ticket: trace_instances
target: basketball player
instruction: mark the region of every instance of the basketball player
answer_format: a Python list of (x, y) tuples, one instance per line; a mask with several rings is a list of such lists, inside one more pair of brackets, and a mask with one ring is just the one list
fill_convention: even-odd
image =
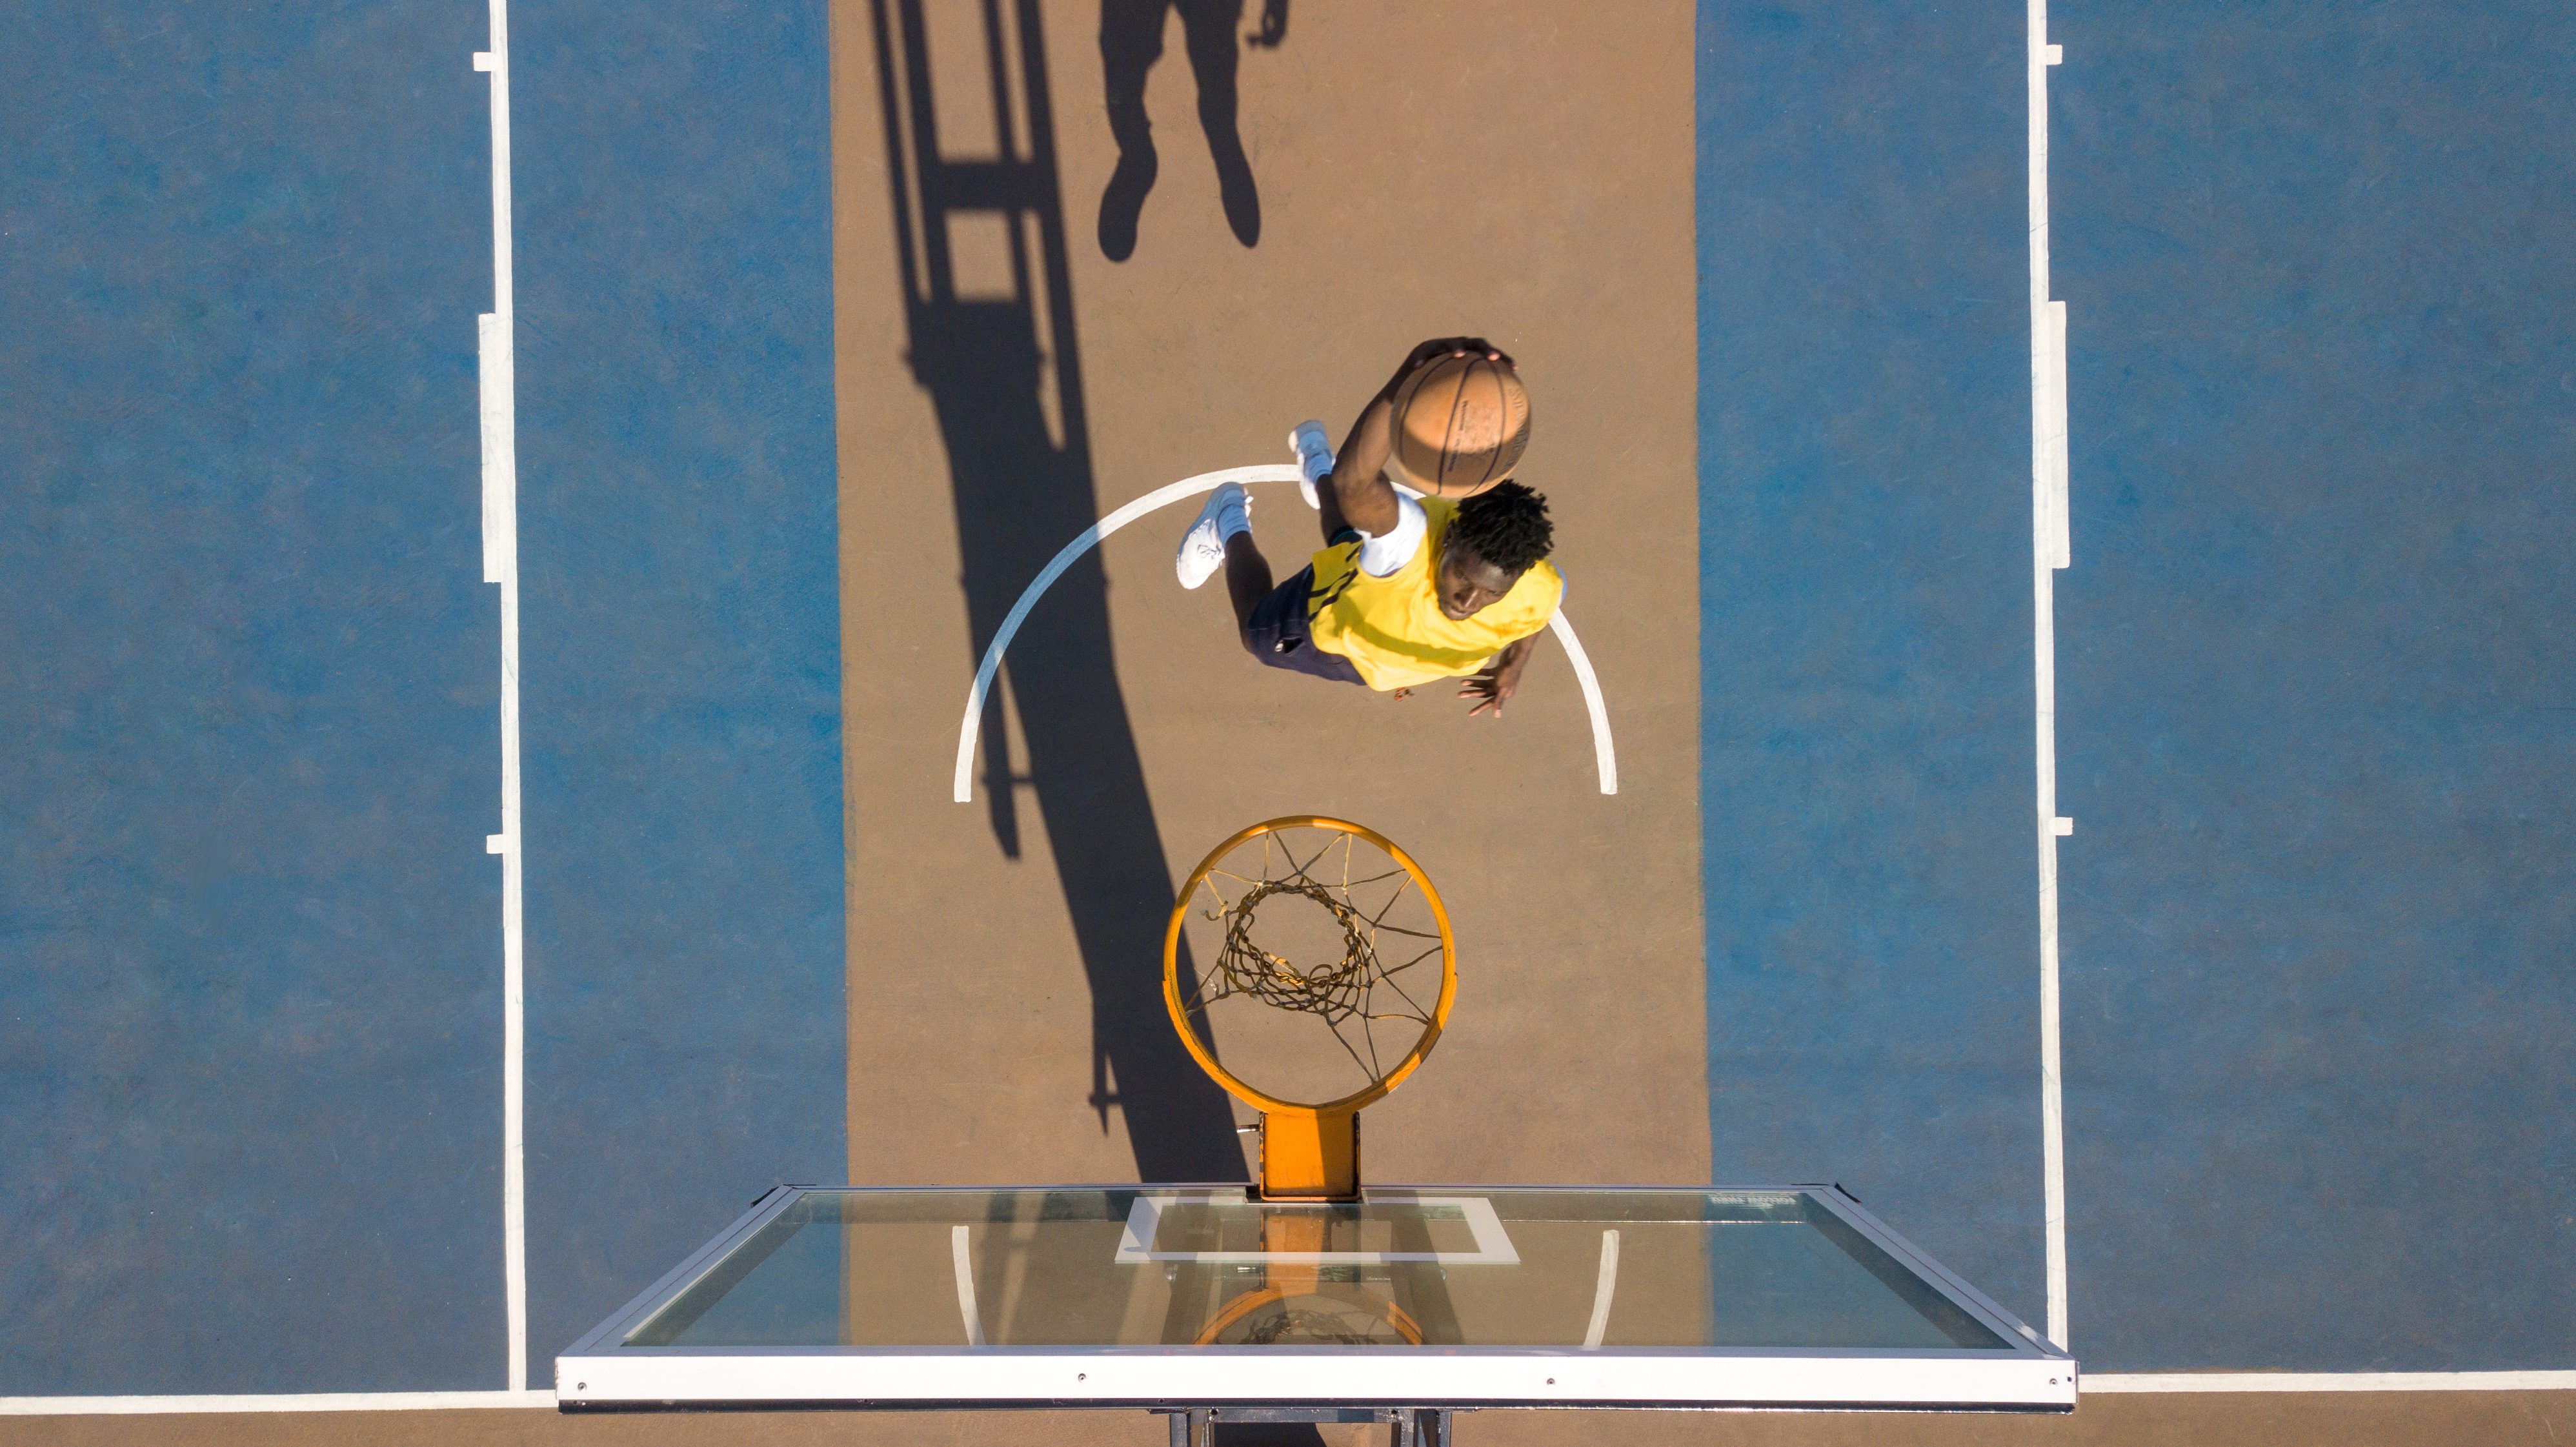
[(1235, 483), (1216, 489), (1181, 545), (1176, 562), (1180, 583), (1193, 590), (1223, 570), (1242, 643), (1263, 664), (1404, 696), (1421, 684), (1457, 676), (1472, 716), (1490, 711), (1497, 717), (1517, 689), (1535, 634), (1553, 618), (1564, 582), (1546, 559), (1553, 537), (1544, 497), (1508, 480), (1461, 501), (1423, 495), (1392, 485), (1383, 473), (1391, 452), (1393, 399), (1413, 370), (1440, 357), (1480, 355), (1508, 365), (1509, 359), (1480, 338), (1428, 341), (1415, 349), (1361, 412), (1336, 460), (1319, 423), (1303, 423), (1289, 439), (1299, 458), (1305, 500), (1319, 511), (1325, 548), (1294, 576), (1274, 587), (1271, 568), (1251, 534), (1249, 495)]

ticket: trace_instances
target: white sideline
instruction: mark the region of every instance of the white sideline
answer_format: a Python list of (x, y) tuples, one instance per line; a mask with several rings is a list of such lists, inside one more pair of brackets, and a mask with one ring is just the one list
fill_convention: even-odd
[(2063, 303), (2050, 299), (2047, 70), (2063, 58), (2059, 47), (2047, 42), (2047, 0), (2027, 0), (2028, 202), (2033, 424), (2034, 650), (2040, 983), (2041, 1109), (2047, 1336), (2059, 1349), (2068, 1349), (2069, 1331), (2059, 978), (2058, 839), (2072, 832), (2072, 821), (2058, 817), (2055, 793), (2053, 571), (2068, 566), (2065, 314)]
[(20, 1397), (0, 1398), (0, 1416), (109, 1415), (170, 1415), (200, 1413), (274, 1413), (556, 1408), (558, 1399), (552, 1391), (440, 1391), (298, 1394)]
[(490, 50), (473, 55), (474, 69), (489, 74), (495, 311), (478, 318), (478, 373), (481, 418), (484, 578), (499, 585), (501, 832), (486, 839), (486, 850), (502, 860), (503, 1027), (503, 1229), (508, 1387), (515, 1394), (527, 1387), (527, 1317), (525, 1251), (523, 850), (521, 800), (519, 688), (519, 584), (516, 527), (514, 328), (508, 69), (507, 0), (489, 0)]
[(2335, 1373), (2208, 1372), (2202, 1373), (2083, 1374), (2080, 1390), (2090, 1393), (2236, 1393), (2492, 1391), (2576, 1390), (2576, 1369), (2514, 1371)]
[[(1124, 526), (1158, 509), (1229, 483), (1298, 482), (1301, 474), (1294, 464), (1263, 464), (1225, 469), (1197, 475), (1156, 489), (1116, 509), (1062, 548), (1024, 591), (990, 642), (971, 686), (961, 727), (952, 786), (953, 801), (971, 803), (973, 757), (986, 699), (1008, 645), (1042, 594), (1072, 563)], [(1562, 611), (1551, 619), (1551, 627), (1565, 646), (1583, 692), (1594, 737), (1600, 792), (1608, 796), (1618, 791), (1615, 753), (1606, 708), (1595, 672)]]

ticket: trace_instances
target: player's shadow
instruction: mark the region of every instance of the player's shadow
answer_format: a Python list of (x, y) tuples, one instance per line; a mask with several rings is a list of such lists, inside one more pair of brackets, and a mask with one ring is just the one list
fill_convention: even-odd
[(1142, 209), (1157, 179), (1160, 163), (1145, 102), (1148, 75), (1163, 53), (1167, 13), (1177, 12), (1197, 92), (1197, 113), (1219, 181), (1222, 208), (1232, 233), (1246, 248), (1257, 245), (1262, 227), (1259, 191), (1238, 130), (1238, 73), (1243, 43), (1276, 48), (1287, 34), (1288, 0), (1265, 0), (1259, 28), (1245, 43), (1237, 40), (1245, 0), (1101, 0), (1100, 44), (1108, 122), (1120, 155), (1099, 204), (1097, 242), (1108, 259), (1124, 262), (1135, 250)]
[[(1090, 459), (1038, 0), (979, 0), (983, 54), (932, 58), (921, 0), (870, 0), (912, 372), (930, 395), (947, 450), (975, 656), (961, 659), (961, 684), (1022, 592), (1057, 552), (1101, 516)], [(984, 787), (998, 844), (1012, 858), (1021, 854), (1018, 788), (1025, 784), (1044, 828), (1091, 990), (1094, 1042), (1092, 1103), (1105, 1127), (1111, 1106), (1121, 1109), (1143, 1181), (1233, 1181), (1246, 1177), (1229, 1101), (1179, 1045), (1161, 998), (1161, 946), (1174, 888), (1113, 661), (1104, 576), (1096, 551), (1076, 562), (1051, 587), (1011, 644), (1002, 676), (1028, 748), (1025, 776), (1014, 770), (997, 688), (982, 730)], [(940, 77), (995, 106), (1001, 155), (956, 160), (942, 155), (933, 86)], [(979, 258), (989, 273), (962, 277), (957, 235), (997, 238)]]

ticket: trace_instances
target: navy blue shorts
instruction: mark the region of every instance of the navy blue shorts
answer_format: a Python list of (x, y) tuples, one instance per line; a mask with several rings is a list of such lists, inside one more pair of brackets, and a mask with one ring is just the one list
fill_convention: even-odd
[(1365, 681), (1347, 657), (1316, 647), (1308, 631), (1307, 606), (1314, 580), (1311, 564), (1275, 588), (1256, 605), (1242, 634), (1247, 649), (1264, 664), (1333, 681), (1365, 686)]

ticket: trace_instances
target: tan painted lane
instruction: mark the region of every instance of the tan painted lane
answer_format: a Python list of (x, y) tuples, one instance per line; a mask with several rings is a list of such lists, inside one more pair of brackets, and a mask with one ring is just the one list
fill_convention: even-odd
[[(1239, 1176), (1231, 1106), (1188, 1067), (1160, 1015), (1157, 947), (1172, 888), (1209, 846), (1245, 823), (1288, 812), (1336, 813), (1377, 827), (1416, 855), (1446, 892), (1461, 935), (1461, 994), (1450, 1034), (1420, 1074), (1367, 1115), (1365, 1170), (1376, 1180), (1698, 1181), (1708, 1176), (1699, 859), (1690, 7), (1642, 2), (1575, 13), (1543, 3), (1295, 7), (1283, 44), (1241, 54), (1239, 125), (1262, 205), (1257, 247), (1230, 234), (1176, 19), (1146, 92), (1161, 160), (1132, 259), (1113, 264), (1094, 239), (1098, 202), (1118, 156), (1105, 116), (1097, 4), (1001, 6), (1000, 74), (981, 5), (839, 0), (834, 9), (835, 246), (849, 865), (850, 1176), (867, 1184)], [(1623, 792), (1600, 796), (1575, 679), (1551, 642), (1499, 725), (1435, 693), (1401, 702), (1258, 667), (1236, 645), (1220, 588), (1182, 592), (1169, 561), (1187, 508), (1138, 523), (1064, 577), (1023, 630), (997, 692), (1009, 781), (998, 790), (982, 762), (975, 804), (948, 801), (956, 726), (981, 644), (1024, 584), (1083, 525), (1151, 488), (1215, 467), (1281, 460), (1289, 425), (1319, 415), (1335, 436), (1412, 341), (1481, 331), (1519, 356), (1535, 398), (1535, 439), (1520, 476), (1551, 496), (1573, 616), (1601, 672), (1620, 746)], [(1257, 493), (1255, 529), (1283, 577), (1317, 546), (1312, 516), (1287, 487)]]

